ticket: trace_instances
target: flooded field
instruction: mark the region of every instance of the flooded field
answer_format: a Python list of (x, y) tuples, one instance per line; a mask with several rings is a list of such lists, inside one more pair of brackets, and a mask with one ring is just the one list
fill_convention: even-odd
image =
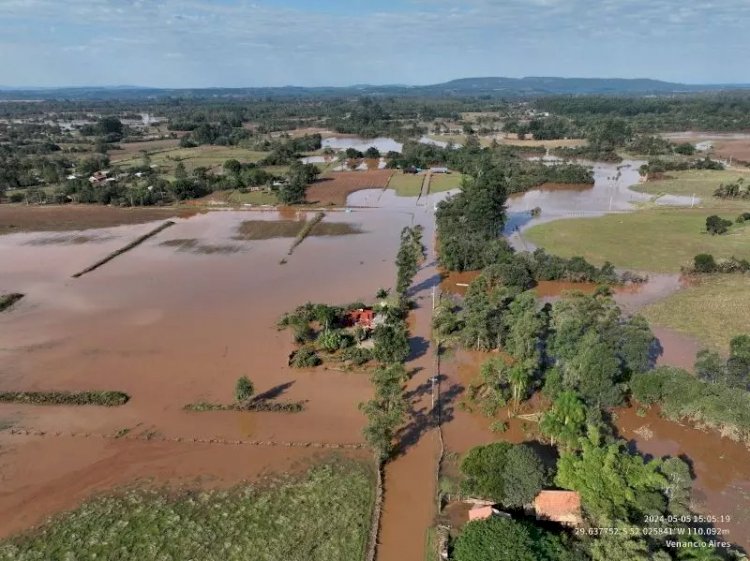
[[(49, 232), (0, 236), (0, 256), (4, 264), (0, 290), (25, 292), (26, 298), (0, 317), (0, 388), (4, 390), (120, 390), (132, 396), (127, 405), (115, 409), (1, 405), (3, 486), (0, 510), (15, 510), (19, 517), (0, 516), (0, 534), (19, 530), (18, 520), (39, 521), (41, 516), (71, 506), (90, 490), (128, 483), (131, 476), (148, 475), (152, 461), (150, 446), (216, 442), (306, 443), (361, 446), (364, 420), (356, 405), (370, 396), (371, 387), (366, 375), (327, 370), (301, 371), (286, 367), (292, 336), (274, 328), (280, 314), (308, 301), (339, 303), (371, 299), (379, 288), (391, 286), (395, 277), (393, 258), (398, 248), (400, 230), (415, 218), (408, 210), (381, 211), (365, 209), (338, 214), (331, 220), (365, 232), (352, 235), (310, 236), (288, 257), (289, 238), (239, 242), (235, 238), (245, 220), (289, 220), (287, 213), (214, 212), (176, 220), (176, 225), (85, 277), (74, 280), (69, 276), (153, 228), (154, 223), (96, 230), (97, 243), (33, 243), (50, 236)], [(231, 402), (235, 380), (245, 374), (252, 379), (259, 393), (276, 389), (283, 399), (306, 402), (300, 414), (282, 414), (221, 411), (200, 413), (183, 411), (185, 405), (198, 401)], [(187, 469), (196, 452), (158, 456), (164, 480)], [(272, 466), (280, 453), (275, 447), (236, 445), (239, 457), (252, 456), (260, 466)], [(125, 446), (133, 469), (110, 474), (112, 450)], [(73, 488), (62, 500), (53, 488), (85, 474), (93, 485)], [(182, 251), (194, 243), (210, 247), (238, 246), (238, 253)], [(253, 476), (253, 464), (237, 460), (231, 481)], [(222, 478), (221, 470), (195, 468), (195, 473)], [(43, 493), (29, 501), (34, 488), (47, 489), (48, 501)], [(24, 467), (35, 463), (31, 480)], [(56, 456), (70, 457), (72, 461), (53, 461)], [(33, 438), (44, 433), (43, 442)]]
[(621, 437), (627, 440), (641, 452), (658, 458), (666, 456), (679, 456), (690, 464), (694, 476), (693, 495), (693, 506), (696, 512), (718, 516), (731, 516), (731, 522), (716, 525), (730, 531), (729, 540), (746, 548), (750, 547), (750, 534), (748, 530), (748, 518), (750, 514), (750, 450), (742, 444), (721, 437), (715, 432), (704, 432), (683, 424), (672, 422), (659, 417), (656, 410), (651, 408), (645, 416), (637, 416), (635, 408), (617, 410), (616, 423)]
[[(572, 185), (568, 186), (552, 185), (545, 186), (522, 193), (511, 195), (508, 201), (508, 221), (504, 230), (514, 247), (520, 249), (533, 250), (533, 245), (519, 235), (519, 231), (536, 224), (567, 218), (589, 217), (600, 216), (606, 213), (627, 212), (634, 210), (634, 203), (650, 201), (652, 196), (636, 192), (629, 188), (640, 181), (639, 167), (646, 162), (634, 160), (624, 160), (621, 164), (580, 162), (593, 167), (595, 183), (589, 186)], [(656, 203), (664, 205), (690, 205), (690, 197), (663, 196)], [(530, 210), (539, 207), (542, 213), (537, 217), (531, 217)]]

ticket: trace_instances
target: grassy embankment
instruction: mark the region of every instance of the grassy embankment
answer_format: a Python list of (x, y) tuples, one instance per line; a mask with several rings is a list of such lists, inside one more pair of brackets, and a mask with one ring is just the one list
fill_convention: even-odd
[(0, 560), (65, 559), (221, 559), (227, 561), (251, 559), (270, 561), (356, 561), (364, 559), (374, 498), (374, 469), (353, 461), (339, 461), (312, 468), (302, 476), (285, 478), (259, 486), (244, 485), (231, 490), (171, 493), (152, 490), (139, 490), (96, 499), (32, 532), (0, 544)]

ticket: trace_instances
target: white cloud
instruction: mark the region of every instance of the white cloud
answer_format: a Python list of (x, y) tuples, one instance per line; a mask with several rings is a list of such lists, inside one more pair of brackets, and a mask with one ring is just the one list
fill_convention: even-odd
[[(385, 3), (376, 4), (370, 9), (344, 9), (329, 13), (313, 10), (282, 8), (271, 2), (181, 0), (0, 0), (0, 28), (5, 40), (16, 43), (18, 52), (40, 53), (44, 59), (21, 66), (10, 61), (9, 54), (0, 57), (0, 72), (27, 83), (43, 81), (45, 69), (63, 62), (72, 65), (71, 78), (84, 81), (90, 73), (91, 47), (103, 57), (96, 74), (113, 83), (128, 82), (128, 72), (138, 67), (140, 76), (151, 75), (168, 85), (255, 85), (296, 83), (425, 82), (473, 74), (520, 75), (538, 74), (650, 76), (687, 80), (679, 52), (690, 47), (692, 67), (708, 77), (718, 70), (709, 61), (722, 54), (722, 49), (736, 51), (738, 42), (750, 53), (750, 37), (745, 31), (743, 40), (729, 31), (750, 28), (750, 3), (746, 0), (723, 0), (710, 3), (688, 3), (671, 0), (463, 0), (415, 0), (396, 11)], [(74, 52), (86, 54), (86, 68), (76, 68)], [(728, 77), (743, 69), (740, 63), (723, 67)], [(726, 81), (750, 81), (747, 74)], [(164, 59), (190, 67), (170, 67)], [(56, 30), (43, 33), (36, 31), (53, 25)], [(654, 59), (656, 53), (665, 58), (662, 63)], [(342, 6), (352, 6), (347, 0), (341, 0)]]

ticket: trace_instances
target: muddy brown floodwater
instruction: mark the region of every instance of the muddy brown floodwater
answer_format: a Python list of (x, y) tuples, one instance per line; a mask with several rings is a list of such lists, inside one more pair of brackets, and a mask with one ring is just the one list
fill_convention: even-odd
[[(310, 236), (289, 256), (290, 239), (243, 241), (234, 239), (243, 220), (277, 220), (278, 212), (214, 212), (176, 220), (177, 224), (87, 276), (73, 280), (70, 275), (153, 228), (155, 223), (108, 228), (87, 233), (97, 237), (97, 243), (33, 243), (50, 233), (14, 234), (0, 237), (0, 290), (26, 293), (24, 300), (0, 318), (0, 390), (121, 390), (132, 396), (126, 406), (115, 408), (36, 407), (7, 404), (0, 405), (0, 426), (12, 428), (1, 433), (3, 489), (0, 493), (0, 536), (42, 521), (46, 515), (79, 503), (90, 491), (127, 483), (133, 476), (149, 474), (158, 459), (158, 473), (167, 481), (171, 473), (202, 474), (235, 481), (253, 477), (259, 468), (271, 467), (286, 453), (275, 447), (238, 445), (231, 474), (210, 458), (218, 452), (206, 448), (203, 456), (191, 448), (194, 440), (363, 444), (361, 430), (365, 421), (357, 406), (372, 394), (368, 376), (328, 370), (294, 370), (287, 367), (287, 357), (292, 347), (291, 334), (275, 330), (276, 321), (285, 312), (308, 301), (339, 303), (372, 299), (378, 288), (392, 286), (395, 278), (394, 259), (401, 229), (413, 221), (414, 209), (360, 209), (353, 212), (332, 212), (331, 221), (349, 223), (363, 232), (349, 236)], [(196, 401), (229, 402), (237, 379), (244, 374), (252, 379), (258, 392), (276, 389), (283, 400), (306, 401), (306, 410), (298, 414), (235, 412), (186, 412), (182, 407)], [(183, 252), (169, 240), (195, 240), (207, 246), (241, 246), (239, 253)], [(152, 448), (159, 445), (190, 452), (152, 456)], [(123, 443), (112, 437), (122, 434), (139, 441)], [(45, 433), (43, 442), (23, 435)], [(426, 329), (418, 313), (417, 329)]]
[(716, 432), (704, 432), (683, 424), (661, 418), (654, 407), (644, 416), (639, 416), (633, 408), (617, 410), (615, 422), (621, 437), (631, 442), (640, 452), (659, 458), (667, 456), (679, 456), (689, 463), (695, 477), (693, 487), (693, 508), (699, 513), (717, 516), (730, 516), (732, 521), (715, 524), (719, 528), (730, 530), (726, 540), (750, 549), (750, 450), (744, 445), (719, 436)]

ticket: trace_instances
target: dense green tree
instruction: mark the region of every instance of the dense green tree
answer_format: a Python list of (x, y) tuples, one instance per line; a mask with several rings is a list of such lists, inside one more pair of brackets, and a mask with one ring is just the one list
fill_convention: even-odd
[(544, 413), (540, 422), (540, 429), (542, 433), (551, 439), (553, 444), (558, 444), (564, 448), (574, 448), (585, 434), (586, 426), (586, 407), (574, 391), (563, 391), (556, 398), (551, 408)]
[(547, 482), (547, 474), (542, 460), (534, 449), (524, 444), (515, 445), (505, 442), (497, 442), (484, 446), (479, 446), (471, 449), (461, 462), (460, 468), (463, 475), (462, 488), (466, 494), (495, 501), (508, 507), (519, 507), (530, 503)]
[(600, 407), (607, 407), (621, 404), (624, 396), (624, 391), (619, 382), (621, 374), (620, 363), (611, 346), (601, 340), (595, 332), (589, 332), (580, 340), (578, 354), (563, 365), (563, 379), (565, 387), (577, 390), (586, 403)]
[(516, 297), (510, 305), (503, 319), (506, 326), (506, 336), (503, 348), (512, 356), (517, 359), (531, 362), (537, 366), (541, 360), (541, 351), (546, 328), (546, 322), (537, 309), (537, 303), (535, 295), (529, 292), (525, 292)]
[(494, 517), (483, 521), (471, 522), (464, 527), (455, 544), (454, 553), (454, 561), (572, 561), (576, 559), (557, 536), (530, 524), (503, 517)]
[(392, 325), (386, 324), (377, 326), (373, 334), (374, 341), (373, 356), (376, 360), (383, 364), (400, 363), (404, 362), (408, 357), (410, 349), (407, 329), (402, 325)]
[(692, 488), (692, 479), (690, 468), (686, 462), (677, 457), (673, 457), (664, 460), (661, 466), (660, 470), (667, 480), (667, 484), (665, 490), (668, 502), (668, 509), (671, 514), (681, 516), (690, 514), (690, 507)]
[(558, 462), (558, 470), (555, 483), (564, 488), (578, 491), (581, 495), (583, 506), (595, 522), (603, 524), (615, 521), (627, 521), (640, 522), (643, 514), (662, 513), (666, 504), (662, 491), (667, 488), (667, 481), (660, 471), (661, 462), (656, 460), (646, 462), (640, 456), (630, 455), (621, 442), (603, 444), (598, 430), (591, 428), (587, 437), (580, 439), (579, 451), (564, 451)]
[(373, 449), (380, 462), (385, 461), (393, 454), (395, 434), (398, 428), (405, 421), (408, 405), (403, 393), (403, 385), (406, 375), (402, 365), (398, 364), (377, 369), (372, 376), (375, 393), (374, 399), (359, 405), (367, 418), (367, 424), (363, 430), (364, 437)]

